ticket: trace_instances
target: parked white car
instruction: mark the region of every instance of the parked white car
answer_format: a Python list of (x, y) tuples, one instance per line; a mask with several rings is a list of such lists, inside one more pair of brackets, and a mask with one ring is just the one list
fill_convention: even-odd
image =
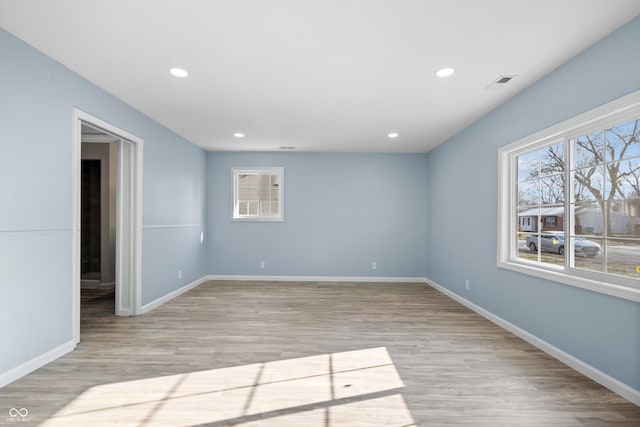
[[(540, 239), (538, 239), (538, 234), (532, 234), (527, 237), (527, 246), (531, 252), (536, 252), (539, 244), (542, 251), (556, 253), (562, 255), (565, 253), (565, 247), (564, 232), (542, 232)], [(575, 240), (574, 255), (584, 257), (594, 257), (600, 253), (600, 245), (594, 242), (581, 237), (576, 237)]]

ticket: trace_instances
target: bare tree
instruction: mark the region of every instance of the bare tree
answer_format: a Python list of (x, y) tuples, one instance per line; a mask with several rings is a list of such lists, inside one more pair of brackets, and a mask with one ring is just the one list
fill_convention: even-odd
[[(575, 141), (576, 148), (585, 154), (581, 157), (587, 161), (578, 166), (582, 167), (575, 171), (574, 176), (579, 188), (576, 191), (576, 201), (584, 200), (591, 194), (603, 212), (610, 210), (616, 197), (623, 199), (629, 198), (630, 194), (625, 194), (623, 182), (631, 183), (635, 182), (636, 190), (640, 189), (638, 185), (640, 182), (637, 178), (640, 173), (640, 167), (633, 167), (632, 162), (625, 160), (634, 144), (638, 144), (638, 131), (640, 120), (636, 120), (632, 123), (630, 132), (623, 132), (626, 124), (589, 135), (582, 136)], [(604, 215), (607, 219), (606, 224), (607, 236), (612, 236), (611, 215)], [(603, 182), (606, 176), (607, 185)], [(615, 139), (615, 143), (609, 141)], [(607, 135), (611, 134), (610, 140)], [(607, 159), (602, 157), (608, 155)]]
[(564, 184), (565, 180), (564, 175), (564, 150), (562, 145), (557, 144), (549, 147), (541, 153), (540, 166), (540, 173), (543, 178), (541, 180), (541, 204), (545, 205), (560, 204), (564, 204)]
[[(603, 212), (611, 208), (616, 198), (625, 200), (640, 198), (640, 162), (633, 162), (627, 159), (640, 155), (640, 150), (636, 144), (640, 144), (639, 138), (640, 118), (612, 128), (580, 137), (575, 142), (575, 149), (581, 153), (576, 160), (574, 176), (576, 185), (574, 193), (576, 202), (585, 202), (591, 200), (598, 204)], [(541, 154), (540, 168), (530, 172), (530, 178), (540, 178), (542, 192), (541, 204), (556, 204), (564, 202), (564, 174), (565, 164), (564, 147), (561, 143), (547, 147)], [(606, 228), (608, 237), (612, 235), (611, 215), (604, 215), (607, 219)]]

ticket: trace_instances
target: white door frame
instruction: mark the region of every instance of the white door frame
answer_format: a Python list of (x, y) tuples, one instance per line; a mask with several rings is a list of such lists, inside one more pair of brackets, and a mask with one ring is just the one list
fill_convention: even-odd
[(80, 339), (80, 211), (81, 177), (81, 145), (82, 141), (81, 130), (83, 122), (118, 138), (118, 149), (116, 243), (116, 305), (115, 314), (121, 316), (137, 315), (141, 313), (141, 252), (142, 230), (142, 190), (143, 140), (136, 136), (74, 107), (72, 122), (73, 135), (72, 140), (72, 224), (73, 229), (72, 244), (72, 318), (73, 326), (72, 333), (76, 344)]

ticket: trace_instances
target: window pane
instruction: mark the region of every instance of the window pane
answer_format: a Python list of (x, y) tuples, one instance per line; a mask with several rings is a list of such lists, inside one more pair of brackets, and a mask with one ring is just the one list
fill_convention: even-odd
[(242, 174), (238, 176), (238, 187), (241, 188), (257, 188), (258, 186), (258, 177), (257, 175), (249, 174)]
[(258, 202), (256, 201), (249, 201), (248, 203), (247, 201), (248, 207), (248, 214), (251, 215), (257, 215), (258, 213)]
[(538, 260), (542, 262), (559, 266), (563, 266), (565, 254), (564, 247), (564, 232), (552, 231), (547, 232), (543, 231), (542, 233), (518, 233), (518, 256), (523, 259), (534, 260)]
[(539, 184), (540, 186), (539, 180), (535, 180), (531, 181), (526, 181), (518, 183), (518, 206), (532, 206), (539, 205), (540, 203)]
[[(538, 251), (537, 249), (538, 245), (530, 239), (531, 233), (518, 233), (517, 236), (518, 241), (517, 244), (518, 252), (517, 256), (520, 258), (534, 261), (538, 261)], [(530, 244), (533, 243), (533, 245)]]
[(248, 206), (246, 202), (239, 202), (238, 205), (238, 213), (241, 215), (246, 215), (248, 212)]
[(607, 161), (617, 161), (617, 160), (640, 156), (640, 119), (636, 119), (616, 126), (606, 131), (607, 155)]
[(579, 236), (573, 236), (571, 239), (571, 244), (574, 252), (574, 256), (578, 257), (593, 258), (601, 254), (602, 241), (601, 239), (587, 238)]
[(258, 185), (258, 175), (252, 174), (248, 175), (244, 175), (244, 182), (247, 187), (252, 187), (256, 188)]
[(560, 231), (543, 231), (540, 235), (539, 242), (539, 246), (542, 253), (542, 262), (544, 262), (559, 265), (564, 265), (565, 248), (564, 233)]
[(540, 154), (540, 172), (542, 176), (556, 174), (561, 174), (564, 170), (565, 165), (564, 156), (564, 144), (558, 144), (552, 145), (542, 150)]
[(518, 213), (519, 231), (529, 232), (537, 231), (536, 223), (537, 225), (538, 218), (540, 211), (540, 207), (523, 207), (519, 209)]
[(563, 231), (564, 220), (564, 205), (554, 205), (550, 206), (540, 207), (540, 219), (543, 231)]
[(634, 197), (633, 199), (617, 200), (608, 203), (607, 220), (608, 237), (639, 237), (640, 231), (640, 199)]
[(579, 137), (575, 140), (574, 149), (574, 164), (576, 168), (588, 166), (592, 166), (603, 161), (604, 143), (604, 131), (599, 131), (592, 134)]
[(574, 253), (574, 267), (591, 271), (604, 272), (603, 253), (602, 251), (603, 243), (602, 239), (587, 238), (579, 237), (572, 237), (572, 246)]
[(631, 277), (640, 278), (640, 274), (637, 269), (640, 265), (640, 241), (636, 240), (607, 240), (606, 257), (607, 273)]
[(261, 210), (261, 214), (266, 215), (270, 215), (271, 213), (271, 203), (267, 201), (262, 201), (260, 202)]
[(613, 199), (622, 200), (637, 198), (640, 196), (640, 159), (636, 158), (608, 164), (607, 167), (607, 176), (608, 178), (605, 193), (605, 198), (610, 199), (610, 195)]
[(525, 154), (518, 156), (518, 181), (521, 181), (537, 177), (539, 170), (539, 150), (534, 152)]
[(271, 184), (272, 175), (261, 175), (261, 185), (264, 190), (264, 188), (268, 188), (272, 185)]
[(602, 200), (604, 189), (603, 166), (595, 166), (586, 168), (579, 169), (574, 172), (574, 193), (576, 202), (585, 202)]
[(575, 208), (575, 213), (574, 228), (576, 235), (597, 235), (601, 236), (603, 231), (603, 223), (604, 217), (602, 208), (599, 203), (576, 203)]
[(241, 188), (239, 189), (238, 190), (238, 199), (246, 201), (247, 200), (257, 200), (258, 198), (258, 189), (256, 188)]
[(540, 179), (540, 190), (541, 204), (546, 205), (564, 203), (564, 177), (561, 175), (554, 175)]
[(280, 212), (279, 205), (280, 207), (279, 202), (272, 202), (271, 205), (271, 213), (275, 215), (278, 215)]
[[(518, 232), (517, 238), (518, 258), (561, 266), (564, 262), (564, 249), (559, 249), (559, 241), (564, 238), (563, 232), (564, 222), (564, 164), (564, 142), (540, 149), (534, 152), (518, 156)], [(544, 230), (543, 234), (538, 234), (538, 230)], [(554, 234), (547, 235), (547, 231)]]

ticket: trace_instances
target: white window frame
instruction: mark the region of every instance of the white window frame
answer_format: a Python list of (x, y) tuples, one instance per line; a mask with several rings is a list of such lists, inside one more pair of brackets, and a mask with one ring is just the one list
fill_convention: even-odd
[[(280, 222), (284, 221), (284, 167), (233, 167), (231, 170), (231, 176), (232, 208), (231, 219), (234, 221), (247, 221), (270, 222)], [(260, 214), (260, 200), (257, 215), (242, 215), (239, 213), (238, 192), (238, 176), (244, 174), (271, 175), (278, 175), (279, 179), (279, 214)]]
[[(497, 260), (498, 267), (625, 299), (640, 302), (640, 279), (631, 279), (604, 273), (599, 273), (530, 261), (519, 258), (516, 237), (518, 220), (517, 213), (517, 159), (519, 155), (580, 136), (597, 130), (606, 128), (640, 116), (640, 90), (570, 119), (500, 148), (498, 154), (498, 202), (497, 229), (498, 233)], [(569, 203), (570, 199), (569, 194), (565, 199), (565, 230), (569, 228), (572, 221)], [(567, 256), (572, 256), (569, 250)]]

